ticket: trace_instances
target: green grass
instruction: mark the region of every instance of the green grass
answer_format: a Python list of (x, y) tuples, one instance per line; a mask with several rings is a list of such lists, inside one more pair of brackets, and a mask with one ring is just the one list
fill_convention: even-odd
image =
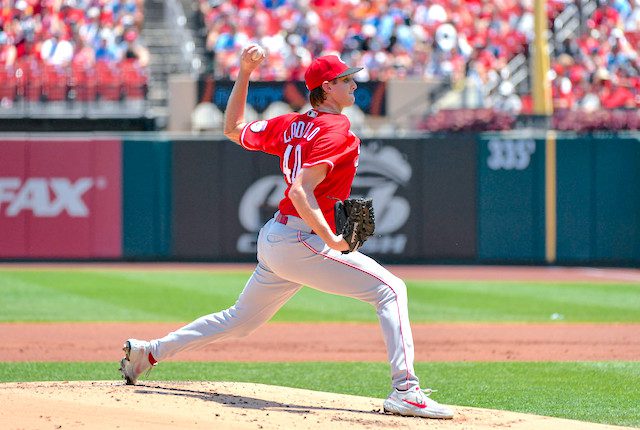
[[(640, 362), (517, 363), (509, 362), (490, 363), (416, 363), (416, 370), (423, 379), (423, 385), (440, 390), (432, 396), (437, 400), (447, 404), (500, 409), (602, 423), (631, 426), (640, 426)], [(383, 363), (224, 363), (216, 362), (206, 363), (164, 362), (147, 377), (153, 380), (206, 380), (252, 382), (382, 398), (388, 394), (388, 366)], [(85, 380), (113, 380), (119, 377), (114, 363), (0, 363), (0, 381)]]
[[(218, 274), (195, 271), (112, 271), (90, 270), (77, 271), (17, 270), (0, 270), (0, 321), (190, 321), (196, 317), (226, 308), (234, 304), (250, 273), (228, 273)], [(535, 322), (549, 321), (552, 314), (561, 314), (565, 322), (640, 322), (640, 284), (557, 283), (465, 281), (408, 281), (410, 314), (413, 322), (454, 321), (502, 321)], [(370, 306), (352, 299), (325, 294), (305, 287), (276, 314), (273, 321), (334, 321), (375, 322), (377, 317)]]
[[(199, 271), (84, 270), (80, 271), (40, 270), (5, 270), (0, 267), (0, 322), (61, 321), (190, 321), (199, 316), (226, 308), (234, 304), (250, 273), (215, 273)], [(561, 363), (417, 363), (415, 367), (425, 386), (440, 389), (433, 397), (449, 404), (501, 409), (596, 422), (640, 427), (640, 362)], [(457, 321), (480, 322), (548, 322), (552, 314), (562, 314), (565, 322), (640, 322), (640, 284), (559, 283), (463, 281), (408, 281), (410, 312), (413, 323)], [(169, 380), (215, 380), (255, 382), (383, 398), (388, 394), (388, 366), (384, 363), (196, 363), (166, 362), (153, 372), (152, 379)], [(377, 317), (370, 306), (348, 298), (333, 296), (305, 288), (285, 305), (275, 317), (275, 321), (324, 321), (375, 322)], [(117, 379), (116, 363), (0, 363), (0, 381), (78, 380)]]

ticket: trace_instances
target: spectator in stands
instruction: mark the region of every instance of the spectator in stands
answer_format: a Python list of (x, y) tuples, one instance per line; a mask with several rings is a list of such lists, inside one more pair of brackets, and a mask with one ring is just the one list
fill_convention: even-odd
[(88, 43), (83, 37), (79, 36), (75, 40), (75, 51), (74, 56), (72, 62), (73, 66), (77, 67), (83, 70), (89, 70), (93, 68), (95, 64), (96, 59), (94, 50), (92, 44)]
[(576, 99), (573, 90), (573, 85), (570, 79), (564, 75), (554, 80), (552, 87), (553, 106), (555, 110), (573, 109), (576, 103)]
[(143, 13), (140, 6), (142, 3), (140, 0), (140, 5), (138, 4), (138, 0), (126, 0), (122, 8), (125, 14), (131, 17), (132, 23), (138, 31), (142, 30), (143, 23), (144, 19)]
[(508, 81), (503, 81), (499, 86), (497, 94), (492, 99), (492, 107), (496, 110), (506, 112), (517, 116), (522, 111), (523, 105), (521, 98), (516, 93), (513, 84)]
[(7, 69), (11, 69), (15, 62), (17, 54), (16, 49), (7, 35), (4, 31), (0, 31), (0, 65)]
[(608, 73), (600, 79), (597, 87), (601, 105), (604, 109), (631, 108), (635, 108), (635, 100), (633, 95), (630, 90), (619, 85), (618, 84), (617, 80), (614, 82), (611, 77)]
[(431, 58), (428, 64), (427, 69), (428, 74), (434, 77), (443, 78), (452, 83), (459, 82), (464, 74), (466, 61), (459, 46), (457, 32), (454, 26), (449, 23), (445, 23), (438, 26), (435, 32), (435, 43)]
[(607, 69), (615, 73), (620, 67), (625, 67), (638, 58), (638, 53), (630, 45), (626, 39), (622, 30), (615, 28), (611, 30), (611, 51), (606, 54)]
[(624, 27), (626, 31), (632, 32), (636, 32), (640, 31), (640, 0), (633, 0), (633, 4), (634, 6), (631, 12), (624, 22)]
[(78, 32), (81, 37), (87, 45), (93, 46), (99, 44), (100, 32), (100, 24), (99, 20), (100, 16), (100, 9), (94, 6), (88, 9), (85, 17), (79, 27)]
[(226, 27), (218, 36), (216, 39), (214, 49), (216, 52), (221, 51), (234, 51), (241, 44), (246, 41), (246, 37), (238, 33), (236, 25), (232, 23), (228, 23)]
[(62, 35), (59, 31), (55, 31), (49, 38), (42, 43), (40, 54), (45, 63), (55, 66), (64, 67), (69, 65), (73, 59), (74, 47), (67, 37)]
[(620, 27), (621, 23), (620, 15), (616, 9), (610, 5), (607, 0), (599, 0), (598, 3), (599, 6), (593, 14), (591, 18), (592, 26), (596, 28), (603, 26), (610, 28)]
[(148, 50), (137, 41), (138, 37), (137, 32), (132, 29), (125, 31), (123, 39), (124, 45), (122, 49), (123, 51), (122, 58), (126, 61), (136, 61), (138, 66), (143, 67), (147, 67), (149, 63), (150, 57)]
[(113, 41), (111, 36), (111, 32), (107, 29), (103, 28), (100, 34), (100, 41), (98, 46), (95, 50), (95, 57), (96, 61), (116, 62), (120, 57), (117, 47)]
[(631, 14), (632, 8), (630, 4), (627, 0), (612, 0), (611, 5), (616, 11), (619, 15), (621, 20), (624, 22)]

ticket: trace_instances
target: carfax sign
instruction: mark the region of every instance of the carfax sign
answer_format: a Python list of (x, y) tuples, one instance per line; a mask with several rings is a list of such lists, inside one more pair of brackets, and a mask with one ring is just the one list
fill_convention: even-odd
[(114, 140), (0, 140), (0, 258), (116, 258), (121, 256), (121, 142)]

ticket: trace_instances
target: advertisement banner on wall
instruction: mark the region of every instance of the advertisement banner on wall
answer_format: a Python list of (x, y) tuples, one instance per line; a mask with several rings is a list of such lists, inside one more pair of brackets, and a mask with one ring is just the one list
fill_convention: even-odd
[[(381, 141), (370, 141), (362, 144), (357, 176), (352, 187), (352, 197), (373, 197), (376, 216), (376, 235), (367, 241), (361, 250), (369, 254), (381, 254), (402, 255), (407, 253), (409, 238), (407, 228), (410, 222), (412, 196), (409, 185), (414, 175), (412, 167), (405, 154), (398, 149)], [(242, 192), (238, 210), (238, 217), (242, 226), (246, 231), (236, 239), (236, 251), (243, 254), (255, 254), (257, 233), (267, 219), (272, 216), (284, 194), (286, 186), (281, 174), (277, 169), (277, 160), (269, 157), (268, 161), (276, 167), (271, 174), (259, 177)]]
[[(474, 147), (474, 141), (465, 141), (456, 146), (450, 143), (437, 152), (428, 140), (366, 139), (362, 143), (358, 171), (352, 187), (352, 197), (373, 197), (376, 220), (376, 233), (363, 246), (362, 251), (386, 261), (401, 261), (431, 259), (470, 259), (475, 257), (476, 240), (475, 225), (475, 209), (464, 202), (475, 202), (475, 152), (469, 151), (467, 158), (455, 154), (463, 147)], [(267, 156), (253, 172), (263, 172), (251, 184), (239, 192), (238, 218), (245, 231), (236, 240), (236, 252), (247, 255), (255, 253), (257, 233), (260, 227), (277, 210), (277, 206), (285, 191), (285, 184), (277, 167), (277, 161)], [(452, 165), (451, 159), (456, 157), (461, 171), (470, 173), (464, 176), (458, 171), (444, 168)], [(433, 189), (441, 189), (450, 194), (446, 197), (439, 193), (434, 193)], [(451, 212), (463, 209), (463, 213), (452, 218)], [(425, 226), (427, 221), (439, 231), (435, 232)], [(435, 150), (438, 157), (431, 156)], [(424, 178), (429, 178), (430, 182), (426, 183)], [(267, 169), (267, 161), (272, 168)]]
[(0, 241), (0, 258), (116, 258), (121, 256), (121, 143), (116, 140), (81, 140), (62, 139), (58, 140), (0, 140)]
[[(363, 139), (357, 173), (352, 188), (352, 197), (373, 197), (376, 219), (376, 233), (363, 246), (362, 251), (388, 262), (435, 260), (465, 260), (475, 258), (476, 245), (476, 155), (474, 139), (449, 137), (438, 139)], [(193, 140), (182, 140), (174, 145), (173, 173), (173, 250), (177, 258), (255, 261), (256, 243), (259, 230), (276, 211), (285, 191), (285, 182), (280, 171), (278, 158), (263, 153), (247, 151), (226, 141), (204, 142)]]

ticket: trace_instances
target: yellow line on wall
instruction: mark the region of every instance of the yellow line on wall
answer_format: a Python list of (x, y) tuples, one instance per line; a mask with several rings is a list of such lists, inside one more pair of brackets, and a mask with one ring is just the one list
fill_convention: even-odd
[(557, 210), (556, 189), (557, 185), (556, 168), (556, 135), (554, 130), (548, 130), (546, 137), (545, 164), (545, 226), (546, 238), (545, 247), (545, 255), (547, 263), (554, 263), (556, 260), (557, 244)]

